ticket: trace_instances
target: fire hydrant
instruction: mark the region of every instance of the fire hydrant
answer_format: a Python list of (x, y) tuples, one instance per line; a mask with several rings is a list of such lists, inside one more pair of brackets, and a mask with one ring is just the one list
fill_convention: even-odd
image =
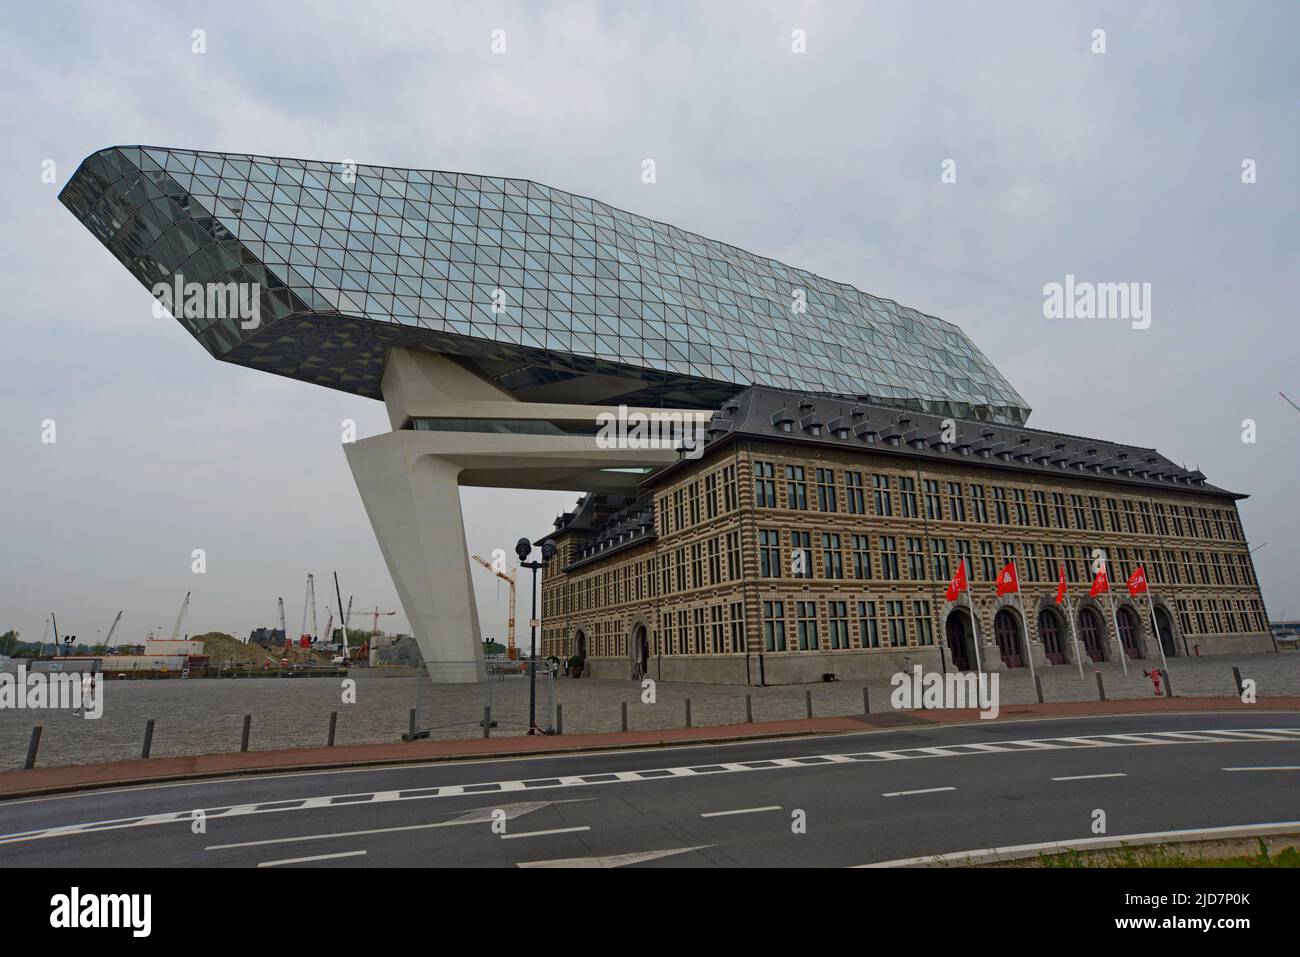
[(1162, 696), (1160, 677), (1160, 673), (1157, 669), (1145, 670), (1144, 675), (1148, 676), (1152, 680), (1155, 696)]

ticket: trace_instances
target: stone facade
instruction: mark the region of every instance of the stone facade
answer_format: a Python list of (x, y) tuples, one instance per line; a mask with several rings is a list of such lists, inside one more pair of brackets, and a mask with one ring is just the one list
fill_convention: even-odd
[[(630, 531), (593, 548), (591, 531), (557, 522), (558, 555), (544, 575), (542, 647), (546, 655), (585, 655), (588, 673), (598, 677), (630, 677), (639, 671), (662, 680), (749, 684), (881, 679), (910, 664), (934, 668), (975, 667), (968, 603), (977, 610), (980, 664), (986, 669), (1024, 666), (1024, 627), (1036, 667), (1076, 666), (1075, 636), (1081, 656), (1113, 660), (1125, 638), (1130, 658), (1160, 661), (1152, 626), (1153, 605), (1168, 656), (1271, 651), (1266, 614), (1232, 493), (1142, 486), (1092, 476), (1044, 475), (977, 462), (912, 461), (884, 450), (830, 447), (801, 441), (736, 436), (737, 441), (650, 478), (638, 507), (653, 503), (653, 527)], [(1104, 553), (1114, 600), (1087, 598), (1095, 561)], [(945, 600), (946, 586), (962, 557), (967, 560), (971, 591), (954, 604)], [(1014, 558), (1021, 595), (995, 598), (994, 577)], [(1152, 601), (1130, 598), (1124, 582), (1139, 564), (1146, 568)], [(1054, 603), (1060, 564), (1066, 568), (1070, 614)]]

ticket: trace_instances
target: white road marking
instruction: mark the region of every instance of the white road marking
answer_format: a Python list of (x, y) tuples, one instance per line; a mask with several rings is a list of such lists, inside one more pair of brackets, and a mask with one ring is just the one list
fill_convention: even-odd
[(642, 852), (635, 852), (617, 855), (520, 862), (515, 865), (520, 868), (615, 868), (709, 848), (714, 845), (702, 845), (697, 846)]
[(422, 824), (296, 836), (207, 846), (203, 849), (208, 851), (341, 838), (459, 826), (486, 822), (492, 820), (491, 811), (498, 810), (505, 812), (506, 819), (510, 820), (552, 804), (565, 802), (534, 802), (525, 804), (507, 805), (497, 809), (489, 808), (476, 809), (451, 820)]
[(950, 791), (954, 791), (957, 789), (951, 785), (946, 787), (942, 787), (882, 793), (882, 797), (895, 797)]
[(960, 864), (976, 864), (988, 861), (1009, 860), (1072, 850), (1102, 849), (1121, 846), (1129, 843), (1176, 840), (1181, 841), (1219, 838), (1224, 839), (1289, 832), (1300, 828), (1300, 821), (1217, 827), (1062, 840), (1020, 845), (988, 848), (892, 860), (855, 866), (859, 868), (884, 868), (953, 863)]
[(1256, 766), (1234, 767), (1225, 767), (1220, 770), (1228, 772), (1270, 771), (1300, 771), (1300, 765), (1293, 765), (1291, 766)]
[[(207, 818), (219, 818), (347, 806), (385, 801), (404, 801), (454, 797), (482, 797), (489, 800), (504, 793), (682, 778), (732, 772), (814, 767), (835, 764), (970, 756), (972, 752), (1031, 753), (1040, 748), (1055, 749), (1221, 743), (1262, 742), (1293, 743), (1300, 738), (1300, 728), (1213, 730), (1191, 732), (1209, 740), (1191, 740), (1156, 731), (1145, 735), (1104, 735), (1003, 741), (998, 743), (957, 743), (944, 747), (945, 755), (926, 753), (920, 748), (901, 748), (891, 751), (802, 756), (797, 758), (759, 758), (723, 766), (724, 771), (695, 772), (698, 763), (681, 767), (609, 772), (594, 771), (581, 775), (435, 786), (304, 798), (273, 799), (261, 803), (202, 809)], [(59, 837), (79, 836), (85, 833), (192, 821), (195, 810), (185, 810), (72, 824), (0, 835), (0, 845)]]
[(345, 852), (273, 861), (259, 863), (257, 867), (262, 868), (301, 863), (366, 855), (366, 850)]
[(574, 827), (553, 829), (530, 832), (507, 833), (499, 835), (503, 839), (508, 839), (525, 838), (567, 833), (583, 832), (592, 830), (589, 826), (578, 826)]
[(1099, 779), (1104, 778), (1127, 777), (1127, 773), (1120, 773), (1103, 773), (1084, 775), (1053, 777), (1050, 780), (1058, 782)]
[(759, 807), (731, 810), (700, 813), (700, 817), (705, 818), (710, 818), (753, 813), (782, 810), (781, 806), (767, 806), (763, 807)]

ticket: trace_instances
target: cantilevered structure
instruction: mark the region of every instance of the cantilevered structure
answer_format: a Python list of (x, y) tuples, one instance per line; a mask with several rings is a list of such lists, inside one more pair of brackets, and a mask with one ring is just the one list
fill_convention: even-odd
[(760, 386), (1011, 428), (1024, 424), (1030, 408), (985, 356), (951, 323), (758, 255), (586, 198), (521, 179), (138, 146), (106, 148), (84, 159), (59, 198), (142, 284), (244, 284), (258, 294), (258, 320), (176, 309), (178, 321), (217, 359), (385, 401), (394, 431), (345, 447), (359, 490), (422, 653), (437, 678), (472, 681), (482, 675), (482, 653), (457, 488), (460, 484), (570, 489), (632, 496), (649, 472), (678, 460), (677, 451), (604, 448), (595, 435), (598, 414), (630, 410), (716, 410), (749, 387)]

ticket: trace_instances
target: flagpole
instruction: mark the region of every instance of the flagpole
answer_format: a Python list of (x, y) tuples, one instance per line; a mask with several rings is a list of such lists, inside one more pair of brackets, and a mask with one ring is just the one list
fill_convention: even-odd
[(1108, 587), (1107, 592), (1110, 601), (1112, 613), (1112, 621), (1117, 644), (1118, 652), (1120, 657), (1124, 675), (1127, 677), (1128, 673), (1127, 666), (1127, 655), (1123, 646), (1121, 637), (1118, 630), (1117, 617), (1115, 605), (1113, 591), (1109, 586), (1110, 584), (1108, 579), (1107, 583)]
[(1168, 669), (1167, 659), (1163, 648), (1163, 644), (1154, 612), (1154, 608), (1153, 599), (1148, 585), (1147, 592), (1149, 608), (1153, 629), (1153, 633), (1157, 645), (1160, 651), (1163, 667), (1167, 675)]
[(1016, 594), (1021, 606), (1022, 616), (1022, 626), (1024, 634), (1024, 643), (1025, 653), (1028, 660), (1031, 673), (1031, 681), (1036, 684), (1036, 671), (1033, 659), (1028, 632), (1028, 624), (1027, 615), (1019, 585), (1018, 569), (1013, 557), (1012, 566), (1016, 582)]
[[(969, 612), (971, 617), (974, 636), (974, 646), (977, 671), (977, 675), (982, 673), (982, 666), (980, 652), (980, 642), (977, 611), (974, 607), (973, 600), (973, 593), (969, 583), (970, 579), (969, 571), (967, 571), (967, 593)], [(962, 558), (963, 567), (966, 559)]]
[(1066, 599), (1067, 609), (1067, 613), (1069, 617), (1074, 651), (1079, 672), (1080, 678), (1083, 679), (1083, 666), (1082, 657), (1080, 654), (1076, 628), (1071, 603), (1067, 592)]

